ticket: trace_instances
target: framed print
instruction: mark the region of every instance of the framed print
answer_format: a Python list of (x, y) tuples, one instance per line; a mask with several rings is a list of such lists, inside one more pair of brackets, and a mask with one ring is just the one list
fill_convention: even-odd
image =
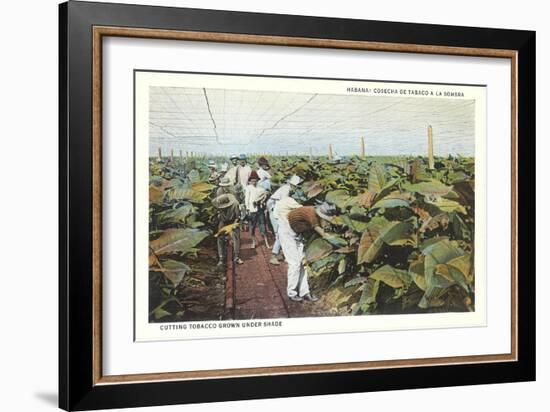
[(535, 117), (535, 32), (204, 10), (77, 2), (60, 4), (60, 408), (78, 410), (535, 380), (534, 179)]

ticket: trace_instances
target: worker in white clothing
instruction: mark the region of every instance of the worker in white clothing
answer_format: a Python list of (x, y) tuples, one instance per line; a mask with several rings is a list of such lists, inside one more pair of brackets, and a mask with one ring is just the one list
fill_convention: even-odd
[(279, 265), (280, 263), (278, 257), (281, 250), (281, 246), (278, 234), (278, 223), (277, 218), (274, 212), (275, 207), (278, 201), (290, 196), (295, 189), (303, 181), (298, 175), (293, 175), (288, 182), (277, 189), (271, 196), (267, 202), (267, 208), (271, 224), (275, 235), (275, 239), (272, 250), (272, 254), (269, 262), (273, 265)]
[(218, 173), (217, 169), (217, 165), (215, 161), (211, 159), (211, 160), (208, 161), (208, 166), (210, 173), (208, 180), (212, 183), (217, 184), (217, 182), (220, 177), (220, 173)]
[(240, 158), (236, 155), (234, 154), (230, 156), (231, 166), (227, 171), (225, 175), (225, 177), (229, 178), (230, 180), (231, 185), (235, 185), (237, 182), (238, 158)]
[(266, 228), (265, 213), (267, 196), (267, 192), (262, 188), (257, 185), (259, 178), (257, 173), (254, 169), (250, 174), (249, 183), (245, 189), (245, 205), (249, 223), (250, 236), (252, 241), (252, 249), (256, 247), (255, 229), (257, 225), (267, 248), (271, 247), (268, 241)]
[(307, 271), (304, 265), (304, 260), (305, 256), (304, 251), (303, 234), (311, 230), (313, 230), (327, 240), (331, 238), (331, 235), (324, 232), (320, 225), (319, 217), (331, 221), (330, 214), (334, 212), (334, 208), (326, 203), (316, 207), (310, 206), (302, 206), (290, 197), (286, 197), (278, 202), (275, 208), (275, 213), (278, 220), (278, 228), (279, 240), (286, 260), (288, 265), (287, 280), (287, 294), (290, 300), (297, 302), (305, 300), (314, 302), (319, 299), (311, 293), (309, 288)]
[(252, 171), (252, 169), (247, 163), (247, 156), (244, 154), (240, 154), (239, 157), (239, 164), (237, 168), (237, 182), (240, 183), (243, 188), (246, 188), (250, 175)]
[(267, 192), (271, 192), (271, 174), (269, 173), (270, 167), (268, 160), (264, 157), (260, 157), (257, 161), (258, 165), (257, 173), (259, 178), (258, 186), (264, 188)]

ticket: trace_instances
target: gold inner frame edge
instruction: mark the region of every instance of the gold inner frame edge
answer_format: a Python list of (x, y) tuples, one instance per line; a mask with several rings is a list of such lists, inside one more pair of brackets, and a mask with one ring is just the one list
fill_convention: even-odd
[[(378, 42), (243, 34), (211, 32), (185, 31), (105, 26), (93, 26), (92, 59), (92, 187), (93, 193), (92, 216), (93, 260), (92, 264), (93, 326), (93, 385), (202, 379), (215, 379), (233, 377), (329, 372), (422, 366), (428, 366), (517, 361), (518, 346), (517, 325), (517, 295), (518, 291), (517, 276), (517, 196), (518, 190), (517, 173), (517, 74), (517, 51), (513, 50)], [(482, 355), (355, 362), (227, 369), (116, 375), (103, 375), (102, 370), (102, 269), (102, 72), (102, 40), (104, 36), (139, 38), (215, 42), (227, 43), (344, 49), (372, 51), (505, 58), (511, 59), (511, 168), (512, 206), (511, 227), (512, 231), (511, 248), (511, 353)]]

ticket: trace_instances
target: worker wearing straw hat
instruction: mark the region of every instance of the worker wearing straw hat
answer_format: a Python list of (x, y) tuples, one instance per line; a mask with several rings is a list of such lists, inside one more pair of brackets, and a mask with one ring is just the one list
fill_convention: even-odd
[(213, 206), (217, 209), (218, 227), (218, 232), (215, 236), (217, 237), (218, 260), (217, 269), (224, 269), (227, 253), (227, 240), (229, 234), (231, 237), (233, 248), (233, 261), (238, 264), (244, 263), (239, 257), (240, 249), (240, 237), (239, 220), (240, 216), (239, 209), (239, 204), (235, 196), (229, 192), (216, 197), (212, 202)]
[(220, 178), (218, 185), (218, 189), (216, 191), (216, 196), (220, 196), (223, 194), (231, 194), (236, 197), (239, 204), (242, 204), (244, 201), (244, 194), (243, 189), (240, 184), (235, 184), (237, 185), (232, 184), (230, 178), (225, 176)]
[(238, 160), (239, 159), (238, 155), (234, 154), (230, 156), (230, 160), (232, 165), (227, 171), (224, 177), (228, 177), (233, 185), (236, 184), (237, 180)]
[(217, 183), (218, 179), (219, 179), (220, 175), (217, 170), (217, 165), (215, 161), (213, 160), (209, 160), (208, 163), (208, 167), (210, 171), (210, 175), (208, 179), (211, 183)]

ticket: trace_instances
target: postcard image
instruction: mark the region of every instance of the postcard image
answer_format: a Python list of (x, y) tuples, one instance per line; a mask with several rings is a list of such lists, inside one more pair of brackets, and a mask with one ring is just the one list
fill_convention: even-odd
[(409, 83), (404, 81), (301, 78), (272, 76), (134, 71), (135, 92), (134, 175), (135, 205), (135, 337), (137, 341), (326, 333), (483, 326), (486, 320), (485, 225), (485, 86), (477, 85)]

